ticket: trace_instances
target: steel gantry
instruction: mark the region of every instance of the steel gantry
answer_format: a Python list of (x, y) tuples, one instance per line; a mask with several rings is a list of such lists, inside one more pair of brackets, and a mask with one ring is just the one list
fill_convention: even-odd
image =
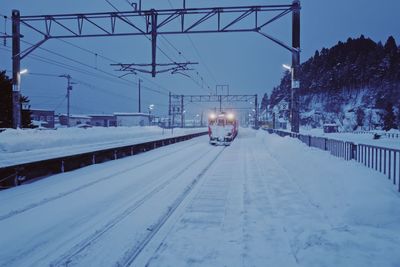
[[(169, 113), (170, 121), (173, 127), (176, 123), (177, 119), (181, 120), (182, 127), (184, 122), (185, 106), (185, 102), (198, 103), (219, 103), (219, 111), (222, 111), (222, 103), (243, 102), (249, 102), (254, 103), (254, 115), (255, 127), (258, 127), (258, 95), (174, 95), (170, 93), (169, 96)], [(232, 107), (228, 109), (233, 109)]]
[[(282, 5), (266, 5), (196, 8), (169, 9), (159, 10), (154, 9), (146, 10), (140, 10), (120, 12), (83, 13), (50, 15), (21, 16), (18, 10), (12, 10), (12, 35), (13, 47), (12, 51), (13, 69), (13, 90), (19, 98), (19, 82), (20, 60), (50, 39), (58, 39), (92, 37), (125, 36), (146, 35), (151, 39), (152, 50), (151, 75), (156, 76), (156, 66), (157, 36), (161, 34), (165, 35), (182, 34), (207, 33), (252, 32), (256, 32), (278, 44), (292, 53), (292, 89), (298, 88), (298, 70), (300, 59), (300, 0), (293, 0), (292, 4)], [(292, 12), (292, 45), (287, 44), (262, 31), (265, 27)], [(41, 40), (23, 51), (20, 50), (20, 24), (43, 36)], [(298, 117), (297, 104), (293, 103), (292, 125), (298, 125)], [(14, 127), (19, 127), (19, 117), (15, 115), (14, 120)], [(296, 103), (296, 92), (292, 92), (292, 101)], [(19, 109), (18, 105), (14, 104), (14, 109)], [(298, 132), (298, 126), (292, 129)]]

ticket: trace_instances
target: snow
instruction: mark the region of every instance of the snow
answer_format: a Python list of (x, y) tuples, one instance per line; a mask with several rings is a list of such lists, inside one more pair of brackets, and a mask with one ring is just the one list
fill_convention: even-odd
[(271, 135), (264, 131), (241, 128), (235, 141), (228, 147), (209, 145), (207, 135), (130, 157), (84, 168), (71, 172), (55, 175), (35, 182), (0, 192), (0, 266), (185, 266), (400, 266), (400, 254), (396, 253), (400, 248), (400, 195), (386, 177), (353, 161), (345, 161), (320, 150), (308, 147), (296, 139)]
[(111, 127), (107, 128), (101, 127), (94, 127), (85, 129), (76, 127), (66, 128), (60, 128), (56, 130), (49, 130), (45, 131), (36, 129), (8, 129), (0, 133), (0, 167), (1, 167), (64, 156), (93, 151), (95, 150), (135, 144), (159, 139), (199, 132), (205, 132), (207, 128), (180, 129), (164, 129), (154, 126), (149, 127)]
[[(381, 134), (385, 133), (381, 131), (361, 132), (357, 133), (358, 132), (348, 132), (328, 133), (324, 133), (323, 129), (317, 128), (311, 129), (301, 128), (299, 133), (303, 134), (331, 139), (346, 141), (352, 142), (356, 144), (363, 144), (389, 148), (400, 149), (400, 138), (390, 138)], [(375, 133), (382, 135), (379, 139), (373, 139)], [(387, 133), (398, 133), (400, 136), (400, 132), (397, 130), (392, 130)]]

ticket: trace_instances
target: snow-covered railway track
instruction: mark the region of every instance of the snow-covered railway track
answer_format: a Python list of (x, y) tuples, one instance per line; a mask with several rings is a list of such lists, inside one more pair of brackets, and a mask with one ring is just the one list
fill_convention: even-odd
[(215, 157), (210, 162), (192, 181), (173, 203), (169, 208), (168, 211), (161, 216), (156, 224), (152, 225), (152, 227), (146, 236), (135, 246), (126, 252), (124, 256), (121, 260), (116, 263), (116, 266), (127, 266), (125, 267), (131, 266), (139, 255), (144, 249), (147, 245), (157, 234), (171, 216), (192, 191), (199, 181), (210, 168), (225, 149), (224, 146)]
[[(47, 196), (39, 199), (26, 205), (12, 210), (2, 214), (0, 210), (0, 221), (7, 219), (11, 217), (22, 213), (67, 196), (80, 191), (87, 188), (106, 181), (114, 179), (118, 179), (119, 175), (129, 172), (137, 168), (152, 164), (162, 159), (170, 156), (169, 152), (140, 163), (121, 170), (116, 171), (108, 175), (104, 175), (89, 182), (84, 183), (80, 185), (58, 193), (52, 196)], [(46, 186), (39, 186), (31, 190), (25, 191), (20, 194), (13, 194), (13, 198), (19, 197), (23, 194), (30, 194), (35, 192), (42, 192), (46, 190)], [(191, 143), (184, 146), (179, 149), (175, 150), (175, 152), (179, 152), (184, 150), (191, 149), (195, 145), (202, 143), (202, 141), (197, 141), (195, 144)], [(4, 203), (5, 202), (11, 202), (14, 200), (11, 198), (3, 198), (0, 200)], [(52, 186), (53, 184), (48, 185)]]
[[(122, 212), (110, 220), (104, 225), (92, 234), (75, 245), (60, 257), (50, 263), (51, 266), (69, 266), (80, 265), (80, 259), (85, 257), (87, 251), (100, 242), (102, 237), (129, 216), (140, 216), (140, 214), (135, 214), (139, 207), (145, 205), (147, 201), (156, 195), (161, 193), (173, 182), (181, 177), (190, 167), (210, 153), (211, 150), (215, 150), (215, 148), (211, 148), (201, 154), (193, 160), (183, 166), (180, 166), (179, 170), (174, 176), (160, 184), (142, 197), (135, 201)], [(135, 246), (124, 253), (122, 259), (115, 264), (118, 266), (129, 266), (141, 252), (146, 245), (154, 236), (191, 191), (204, 174), (210, 167), (218, 156), (223, 152), (224, 148), (222, 148), (219, 152), (209, 163), (190, 183), (180, 195), (174, 201), (168, 208), (165, 213), (160, 216), (157, 220), (146, 228), (147, 233), (142, 240), (138, 241)]]

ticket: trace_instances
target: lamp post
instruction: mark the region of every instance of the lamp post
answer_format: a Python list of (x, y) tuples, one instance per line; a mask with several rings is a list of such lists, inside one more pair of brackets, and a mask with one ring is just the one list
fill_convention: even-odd
[(148, 108), (149, 118), (149, 126), (150, 126), (152, 121), (151, 116), (151, 112), (154, 108), (154, 104), (150, 104)]
[(298, 105), (297, 100), (298, 102), (297, 96), (295, 90), (298, 90), (299, 86), (299, 82), (295, 75), (296, 72), (293, 66), (290, 66), (286, 64), (282, 64), (283, 68), (287, 70), (288, 70), (291, 75), (291, 102), (290, 115), (291, 131), (294, 132), (298, 133), (299, 131), (299, 126), (298, 109)]
[(21, 75), (27, 74), (29, 70), (25, 69), (21, 69), (17, 74), (16, 79), (13, 83), (14, 84), (12, 93), (13, 115), (12, 127), (16, 129), (21, 127), (21, 100), (20, 102), (21, 96), (20, 92), (21, 84)]

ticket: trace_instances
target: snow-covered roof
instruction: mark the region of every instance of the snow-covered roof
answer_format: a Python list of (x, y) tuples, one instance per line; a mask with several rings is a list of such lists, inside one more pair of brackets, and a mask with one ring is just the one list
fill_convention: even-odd
[[(72, 115), (71, 113), (70, 118), (71, 119), (91, 119), (91, 117), (87, 115)], [(62, 114), (61, 116), (67, 116), (66, 114)]]
[(50, 112), (54, 112), (54, 110), (42, 109), (31, 108), (30, 111), (41, 111)]
[(145, 116), (147, 117), (151, 115), (147, 113), (135, 113), (119, 112), (115, 112), (114, 115), (117, 116)]
[(116, 115), (113, 114), (91, 114), (87, 116), (94, 117), (112, 117)]

